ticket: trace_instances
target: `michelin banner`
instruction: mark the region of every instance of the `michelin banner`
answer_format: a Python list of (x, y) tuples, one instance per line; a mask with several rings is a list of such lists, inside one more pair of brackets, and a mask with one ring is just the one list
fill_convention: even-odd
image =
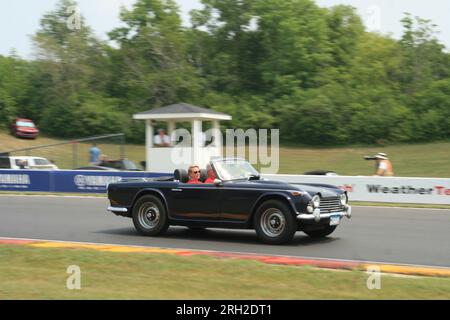
[(32, 191), (30, 192), (49, 191), (50, 189), (50, 175), (49, 171), (44, 171), (12, 170), (0, 170), (0, 191)]
[(0, 191), (18, 191), (41, 192), (87, 193), (105, 193), (107, 184), (119, 181), (123, 177), (136, 177), (153, 178), (168, 175), (168, 174), (141, 172), (121, 172), (87, 171), (75, 171), (55, 170), (51, 171), (37, 170), (0, 170)]
[(292, 184), (311, 183), (315, 183), (333, 185), (347, 191), (350, 201), (384, 202), (401, 203), (430, 204), (445, 204), (450, 205), (450, 178), (413, 178), (391, 177), (344, 176), (312, 176), (290, 175), (263, 175), (264, 178), (274, 180), (284, 181)]

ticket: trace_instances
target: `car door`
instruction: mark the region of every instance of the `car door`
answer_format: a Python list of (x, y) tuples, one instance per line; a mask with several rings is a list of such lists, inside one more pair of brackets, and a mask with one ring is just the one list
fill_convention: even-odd
[(195, 220), (216, 221), (220, 219), (220, 210), (221, 188), (211, 184), (195, 184), (179, 183), (177, 187), (171, 188), (172, 208), (172, 218), (176, 219), (191, 220)]
[(263, 193), (263, 191), (253, 187), (249, 184), (244, 182), (225, 182), (222, 188), (222, 197), (220, 206), (221, 212), (220, 216), (222, 221), (227, 222), (243, 223), (249, 220), (255, 203)]

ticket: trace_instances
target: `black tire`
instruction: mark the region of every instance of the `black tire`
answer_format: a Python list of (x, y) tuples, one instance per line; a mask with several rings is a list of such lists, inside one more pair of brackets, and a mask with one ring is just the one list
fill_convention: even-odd
[(287, 243), (292, 240), (298, 227), (297, 222), (293, 215), (292, 210), (288, 205), (281, 201), (277, 200), (268, 200), (259, 207), (254, 215), (253, 224), (258, 237), (262, 242), (275, 245)]
[(327, 236), (334, 232), (337, 227), (338, 226), (325, 226), (324, 228), (313, 230), (309, 230), (304, 231), (307, 235), (313, 238), (322, 238)]
[(138, 199), (133, 209), (132, 217), (134, 225), (138, 232), (146, 236), (157, 236), (165, 232), (169, 226), (167, 213), (165, 208), (163, 204), (159, 198), (155, 196), (151, 195), (145, 195)]

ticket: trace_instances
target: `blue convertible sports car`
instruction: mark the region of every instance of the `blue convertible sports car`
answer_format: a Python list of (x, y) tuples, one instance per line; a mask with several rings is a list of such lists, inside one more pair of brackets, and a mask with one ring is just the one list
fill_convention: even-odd
[[(259, 240), (269, 244), (282, 244), (290, 241), (298, 230), (312, 237), (324, 237), (332, 233), (340, 223), (343, 217), (351, 218), (351, 209), (346, 192), (334, 186), (317, 184), (290, 184), (283, 182), (262, 179), (258, 172), (245, 160), (233, 158), (214, 159), (210, 163), (217, 177), (213, 184), (189, 184), (186, 170), (180, 169), (176, 170), (174, 176), (154, 179), (137, 178), (124, 180), (108, 185), (108, 196), (110, 203), (108, 210), (117, 215), (132, 218), (135, 228), (142, 234), (148, 236), (157, 236), (165, 232), (170, 225), (179, 225), (194, 228), (230, 228), (255, 229)], [(205, 170), (201, 176), (205, 179)]]

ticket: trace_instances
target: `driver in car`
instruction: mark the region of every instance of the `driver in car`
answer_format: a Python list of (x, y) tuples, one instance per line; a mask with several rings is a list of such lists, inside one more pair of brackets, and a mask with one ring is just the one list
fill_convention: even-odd
[(188, 170), (189, 179), (188, 184), (199, 184), (203, 183), (199, 180), (200, 178), (200, 170), (199, 166), (191, 165)]
[(207, 171), (208, 177), (205, 181), (205, 184), (213, 184), (216, 178), (216, 176), (212, 167), (210, 164), (207, 164)]

